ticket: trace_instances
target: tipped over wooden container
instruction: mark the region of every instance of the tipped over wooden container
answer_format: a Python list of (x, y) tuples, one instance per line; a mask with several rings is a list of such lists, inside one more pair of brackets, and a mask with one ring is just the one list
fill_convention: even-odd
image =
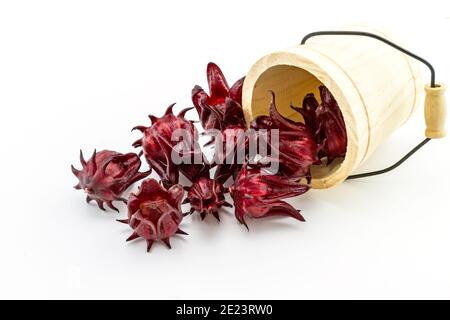
[[(316, 188), (329, 188), (342, 182), (396, 129), (408, 120), (412, 113), (418, 106), (423, 89), (418, 62), (399, 51), (375, 39), (348, 35), (344, 36), (334, 36), (325, 35), (309, 39), (305, 44), (268, 54), (255, 63), (247, 74), (243, 89), (243, 106), (247, 124), (260, 115), (267, 115), (270, 99), (269, 90), (275, 91), (277, 108), (285, 117), (301, 122), (301, 116), (290, 108), (291, 101), (295, 106), (301, 106), (304, 96), (312, 91), (319, 99), (318, 87), (323, 84), (330, 90), (341, 108), (346, 126), (348, 139), (346, 156), (342, 159), (336, 159), (331, 165), (313, 166), (311, 187)], [(389, 36), (378, 31), (360, 27), (347, 29), (371, 32), (389, 39)]]

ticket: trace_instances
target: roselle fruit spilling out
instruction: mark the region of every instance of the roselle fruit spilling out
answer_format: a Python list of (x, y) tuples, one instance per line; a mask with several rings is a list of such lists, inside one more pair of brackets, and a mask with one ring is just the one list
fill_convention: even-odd
[(232, 207), (232, 205), (225, 201), (225, 189), (222, 183), (215, 179), (203, 176), (196, 180), (191, 186), (187, 188), (187, 197), (183, 203), (187, 203), (191, 204), (190, 215), (196, 211), (200, 214), (202, 220), (204, 220), (207, 215), (213, 215), (220, 222), (219, 211), (220, 207)]
[[(174, 115), (173, 110), (174, 105), (170, 105), (167, 109), (163, 117), (158, 118), (150, 114), (151, 126), (147, 127), (143, 126), (136, 126), (133, 130), (138, 130), (143, 133), (143, 137), (134, 142), (133, 147), (143, 147), (144, 155), (149, 165), (160, 177), (165, 187), (169, 187), (179, 182), (179, 172), (181, 172), (187, 177), (197, 176), (203, 169), (206, 163), (206, 159), (198, 143), (198, 133), (192, 121), (185, 119), (186, 112), (194, 108), (187, 108), (181, 111), (178, 115)], [(174, 163), (172, 157), (173, 152), (177, 154), (179, 158), (184, 160), (180, 163)], [(181, 141), (173, 141), (174, 136), (178, 136)]]
[[(192, 91), (192, 101), (199, 115), (199, 118), (204, 129), (221, 129), (230, 125), (245, 126), (245, 122), (242, 107), (242, 86), (245, 78), (240, 79), (230, 88), (220, 68), (212, 62), (207, 65), (207, 79), (209, 87), (209, 95), (199, 86), (195, 86)], [(225, 113), (228, 113), (225, 124), (224, 122)]]
[[(320, 163), (320, 158), (325, 157), (330, 161), (346, 154), (347, 138), (343, 117), (335, 99), (325, 87), (320, 87), (321, 104), (312, 93), (305, 96), (302, 108), (291, 107), (303, 116), (304, 123), (296, 122), (283, 117), (277, 109), (273, 91), (268, 115), (256, 117), (247, 130), (242, 107), (242, 95), (243, 77), (230, 87), (219, 67), (210, 62), (207, 67), (209, 94), (197, 85), (192, 91), (192, 100), (202, 125), (208, 134), (214, 134), (210, 144), (215, 143), (215, 156), (212, 163), (208, 162), (199, 145), (199, 135), (193, 121), (186, 119), (185, 115), (191, 108), (184, 109), (176, 115), (172, 112), (174, 105), (170, 105), (162, 117), (150, 116), (151, 126), (137, 126), (132, 130), (139, 130), (144, 135), (133, 143), (133, 147), (143, 147), (140, 154), (131, 153), (125, 154), (106, 150), (95, 153), (87, 162), (80, 151), (81, 171), (72, 166), (72, 171), (79, 180), (75, 188), (84, 190), (87, 194), (87, 201), (95, 200), (100, 208), (104, 210), (104, 204), (117, 211), (112, 202), (118, 200), (127, 203), (128, 217), (120, 222), (128, 224), (133, 231), (127, 241), (142, 238), (147, 241), (147, 252), (157, 240), (164, 243), (170, 248), (170, 238), (177, 234), (187, 234), (179, 228), (185, 214), (181, 212), (181, 204), (190, 204), (189, 214), (198, 213), (203, 221), (209, 214), (220, 221), (220, 209), (234, 206), (226, 201), (225, 194), (229, 192), (233, 201), (237, 220), (248, 228), (245, 217), (260, 218), (272, 216), (285, 216), (304, 221), (299, 211), (283, 200), (290, 197), (301, 195), (309, 190), (309, 186), (302, 182), (311, 180), (310, 169), (312, 165)], [(154, 179), (144, 179), (137, 193), (131, 193), (128, 201), (121, 196), (131, 184), (148, 176), (151, 171), (139, 172), (142, 153), (150, 166), (160, 177), (160, 183)], [(192, 183), (188, 186), (179, 184), (180, 172)], [(216, 170), (212, 179), (210, 170), (215, 166)], [(187, 198), (182, 202), (185, 189)], [(268, 166), (274, 163), (278, 166)]]
[(84, 190), (87, 195), (86, 200), (88, 203), (93, 200), (96, 201), (100, 209), (105, 210), (104, 203), (110, 208), (118, 212), (118, 209), (111, 203), (116, 200), (126, 202), (125, 198), (121, 198), (123, 192), (132, 184), (148, 176), (151, 171), (143, 172), (138, 172), (141, 165), (140, 157), (134, 153), (123, 154), (113, 151), (106, 150), (98, 152), (94, 152), (91, 158), (87, 161), (84, 159), (82, 151), (80, 149), (80, 161), (82, 166), (82, 170), (78, 170), (73, 166), (71, 167), (74, 175), (78, 178), (79, 182), (74, 188)]
[(309, 187), (294, 180), (275, 175), (266, 174), (259, 168), (248, 168), (245, 163), (235, 182), (230, 188), (230, 192), (234, 202), (235, 210), (235, 215), (238, 221), (248, 227), (244, 219), (245, 215), (255, 218), (261, 218), (271, 216), (288, 216), (301, 221), (305, 219), (299, 214), (301, 212), (282, 200), (283, 199), (299, 195), (308, 191)]
[[(264, 139), (271, 149), (276, 154), (271, 156), (266, 159), (261, 159), (261, 162), (270, 161), (279, 161), (279, 175), (295, 178), (298, 180), (304, 177), (310, 179), (310, 168), (312, 164), (317, 163), (317, 147), (314, 136), (309, 127), (302, 123), (293, 121), (285, 118), (278, 112), (275, 102), (275, 95), (272, 91), (272, 100), (270, 104), (268, 116), (259, 116), (251, 123), (251, 127), (256, 130), (258, 139)], [(278, 148), (270, 143), (273, 129), (278, 129)], [(265, 129), (267, 133), (263, 135), (258, 133), (261, 129)]]
[(126, 223), (133, 229), (133, 232), (127, 241), (131, 241), (140, 237), (147, 241), (147, 251), (149, 251), (155, 241), (162, 241), (170, 250), (170, 237), (176, 234), (181, 234), (186, 235), (186, 233), (179, 228), (179, 226), (183, 218), (181, 211), (181, 204), (184, 192), (183, 187), (178, 184), (173, 185), (167, 190), (154, 179), (145, 179), (142, 183), (137, 194), (131, 194), (128, 200), (128, 219), (124, 220), (118, 220), (119, 222)]
[(342, 113), (336, 101), (329, 90), (324, 86), (319, 86), (321, 101), (320, 105), (312, 93), (308, 94), (303, 101), (303, 108), (291, 107), (302, 115), (306, 125), (315, 133), (315, 137), (318, 145), (320, 158), (327, 157), (327, 162), (330, 163), (336, 158), (345, 156), (347, 147), (347, 136), (345, 124)]

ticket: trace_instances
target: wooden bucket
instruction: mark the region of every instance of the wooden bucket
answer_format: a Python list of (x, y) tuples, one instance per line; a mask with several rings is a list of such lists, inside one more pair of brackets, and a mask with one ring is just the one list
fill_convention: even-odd
[[(396, 129), (408, 120), (420, 102), (423, 89), (418, 62), (399, 51), (375, 39), (352, 36), (334, 36), (326, 35), (309, 39), (305, 44), (269, 54), (257, 61), (247, 74), (243, 89), (243, 106), (247, 123), (251, 122), (256, 116), (268, 114), (268, 108), (270, 100), (269, 90), (275, 91), (276, 103), (279, 110), (285, 117), (301, 122), (301, 116), (290, 108), (290, 103), (300, 107), (304, 96), (312, 91), (320, 102), (318, 87), (323, 84), (330, 90), (341, 108), (346, 125), (348, 140), (345, 159), (338, 159), (328, 166), (313, 166), (311, 187), (316, 188), (328, 188), (336, 185), (343, 181)], [(384, 33), (364, 28), (362, 31), (368, 31), (389, 39)]]

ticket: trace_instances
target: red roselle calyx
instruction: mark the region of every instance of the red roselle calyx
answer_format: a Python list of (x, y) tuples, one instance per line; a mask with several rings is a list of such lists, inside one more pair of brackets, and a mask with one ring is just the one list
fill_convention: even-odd
[[(187, 108), (183, 110), (177, 115), (173, 114), (173, 105), (170, 105), (162, 118), (158, 118), (150, 114), (151, 126), (147, 127), (143, 126), (138, 126), (132, 129), (143, 132), (143, 137), (134, 142), (133, 146), (136, 147), (142, 146), (145, 158), (150, 166), (160, 177), (165, 187), (169, 187), (179, 182), (179, 170), (187, 177), (198, 176), (205, 166), (206, 160), (200, 148), (198, 141), (198, 133), (192, 121), (184, 119), (186, 112), (194, 108)], [(185, 159), (179, 164), (175, 164), (172, 159), (172, 152), (174, 151), (181, 158)], [(178, 134), (180, 142), (172, 140)]]
[(181, 211), (181, 202), (183, 197), (184, 191), (182, 186), (178, 184), (173, 185), (167, 190), (154, 179), (145, 179), (136, 194), (131, 194), (128, 200), (128, 219), (124, 220), (118, 220), (119, 222), (126, 223), (133, 229), (133, 232), (127, 241), (131, 241), (140, 237), (147, 241), (147, 251), (149, 251), (155, 241), (162, 241), (170, 249), (170, 237), (176, 234), (187, 234), (179, 228), (179, 226), (183, 218)]
[(305, 221), (298, 211), (287, 203), (281, 200), (290, 197), (296, 196), (305, 193), (309, 188), (307, 185), (301, 184), (291, 179), (274, 175), (269, 175), (262, 172), (260, 168), (247, 168), (245, 163), (237, 178), (235, 183), (230, 188), (230, 192), (234, 201), (235, 211), (235, 215), (238, 221), (248, 227), (244, 219), (246, 215), (256, 218), (261, 218), (271, 216), (289, 216), (301, 221)]
[(183, 203), (188, 203), (191, 205), (190, 214), (196, 211), (200, 213), (202, 221), (207, 215), (213, 215), (220, 222), (219, 214), (219, 210), (222, 206), (227, 207), (232, 207), (232, 205), (225, 201), (225, 189), (222, 183), (215, 179), (211, 179), (208, 177), (201, 177), (188, 188), (187, 197)]
[(131, 153), (123, 154), (116, 152), (107, 150), (95, 152), (87, 162), (84, 158), (80, 149), (80, 161), (82, 165), (82, 169), (78, 170), (73, 166), (71, 167), (74, 175), (79, 179), (79, 183), (73, 188), (77, 189), (81, 189), (85, 191), (87, 195), (86, 200), (88, 203), (93, 200), (96, 201), (100, 209), (105, 210), (104, 203), (110, 208), (118, 212), (118, 209), (111, 203), (116, 200), (126, 202), (125, 198), (121, 198), (122, 193), (133, 183), (144, 178), (150, 174), (150, 171), (144, 172), (138, 172), (141, 162), (138, 155)]
[[(215, 63), (209, 63), (207, 67), (207, 78), (210, 92), (209, 96), (200, 86), (195, 86), (192, 91), (192, 101), (198, 113), (202, 125), (205, 130), (210, 129), (220, 129), (230, 125), (234, 125), (245, 126), (245, 122), (242, 107), (242, 87), (244, 78), (240, 79), (230, 88), (220, 68)], [(224, 124), (225, 113), (228, 113), (226, 122)], [(233, 103), (227, 102), (227, 99), (235, 102)]]
[[(313, 135), (309, 128), (302, 123), (292, 121), (283, 117), (278, 111), (275, 104), (275, 96), (272, 91), (272, 99), (270, 106), (269, 116), (259, 116), (252, 122), (251, 127), (257, 131), (257, 136), (260, 139), (265, 139), (267, 143), (276, 154), (261, 160), (261, 162), (268, 161), (279, 161), (279, 175), (300, 179), (304, 177), (310, 178), (310, 166), (318, 161), (317, 154), (317, 146)], [(278, 149), (271, 142), (271, 130), (278, 129)], [(267, 135), (258, 134), (261, 129), (267, 129)]]
[(330, 163), (336, 158), (345, 156), (347, 145), (347, 136), (345, 124), (342, 113), (336, 101), (329, 90), (324, 86), (319, 87), (321, 99), (320, 105), (312, 93), (306, 95), (303, 101), (303, 108), (297, 108), (292, 106), (292, 108), (302, 114), (306, 125), (315, 133), (315, 137), (318, 145), (320, 158), (327, 157), (327, 162)]
[[(249, 138), (246, 134), (246, 129), (239, 126), (229, 126), (221, 132), (221, 139), (217, 139), (215, 147), (216, 153), (213, 161), (218, 164), (215, 173), (215, 179), (222, 183), (226, 183), (231, 176), (234, 180), (242, 168), (242, 164), (248, 152)], [(222, 158), (218, 158), (220, 154)]]
[(211, 140), (205, 146), (215, 142), (215, 156), (213, 162), (218, 165), (215, 174), (215, 178), (222, 183), (224, 183), (231, 177), (235, 178), (242, 166), (242, 163), (248, 151), (248, 144), (249, 140), (245, 133), (247, 129), (240, 104), (228, 97), (225, 100), (225, 107), (224, 114), (221, 114), (217, 108), (210, 108), (211, 114), (216, 114), (216, 119), (219, 119), (218, 123), (220, 138), (216, 140), (217, 136), (213, 136)]

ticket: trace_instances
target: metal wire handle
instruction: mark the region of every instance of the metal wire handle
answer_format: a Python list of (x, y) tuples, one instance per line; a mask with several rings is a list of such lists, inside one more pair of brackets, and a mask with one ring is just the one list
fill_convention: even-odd
[[(432, 65), (428, 61), (421, 57), (413, 53), (394, 43), (387, 39), (375, 34), (367, 32), (359, 31), (318, 31), (307, 34), (301, 41), (301, 45), (305, 44), (307, 40), (313, 37), (325, 35), (343, 35), (360, 36), (372, 38), (380, 41), (419, 61), (426, 65), (430, 71), (431, 78), (430, 81), (430, 85), (432, 88), (436, 88), (435, 77), (435, 71)], [(359, 174), (351, 175), (346, 179), (349, 180), (367, 177), (386, 173), (398, 167), (410, 157), (432, 139), (426, 138), (422, 141), (398, 161), (394, 164), (384, 169)]]
[(394, 43), (387, 39), (375, 34), (367, 32), (359, 31), (319, 31), (317, 32), (313, 32), (306, 35), (301, 41), (301, 45), (305, 44), (307, 40), (313, 37), (324, 35), (349, 35), (362, 36), (371, 38), (376, 39), (386, 44), (419, 61), (426, 65), (429, 68), (431, 76), (430, 85), (432, 88), (436, 87), (435, 82), (435, 71), (433, 67), (430, 62), (419, 56)]

